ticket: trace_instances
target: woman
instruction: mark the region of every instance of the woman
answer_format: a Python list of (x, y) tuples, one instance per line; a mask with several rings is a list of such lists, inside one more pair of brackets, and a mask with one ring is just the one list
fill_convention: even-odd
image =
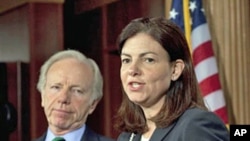
[(115, 128), (123, 132), (118, 136), (118, 141), (195, 141), (229, 141), (229, 134), (223, 122), (213, 113), (207, 110), (203, 102), (193, 67), (192, 60), (186, 40), (180, 29), (170, 21), (160, 18), (139, 18), (132, 21), (125, 27), (119, 37), (118, 42), (121, 60), (121, 64), (120, 75), (124, 92), (122, 103), (116, 116)]

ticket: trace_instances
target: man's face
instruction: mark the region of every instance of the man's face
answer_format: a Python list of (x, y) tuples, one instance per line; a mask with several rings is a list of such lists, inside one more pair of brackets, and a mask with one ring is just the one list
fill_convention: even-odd
[(64, 134), (64, 133), (80, 127), (86, 122), (87, 116), (93, 112), (98, 102), (99, 101), (92, 101), (92, 95), (93, 73), (92, 68), (87, 64), (80, 62), (75, 59), (71, 58), (67, 58), (54, 63), (49, 69), (47, 73), (45, 88), (42, 93), (42, 106), (44, 109), (48, 122), (50, 129), (55, 132), (59, 134)]

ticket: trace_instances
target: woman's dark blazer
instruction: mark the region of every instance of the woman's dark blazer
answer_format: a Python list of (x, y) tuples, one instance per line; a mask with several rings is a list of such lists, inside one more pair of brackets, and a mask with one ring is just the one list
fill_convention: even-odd
[[(81, 141), (116, 141), (112, 139), (101, 135), (96, 133), (86, 126), (86, 127), (85, 131), (83, 135), (80, 136), (82, 136)], [(39, 138), (32, 141), (45, 141), (46, 135), (46, 133), (45, 133)]]
[[(196, 108), (192, 108), (184, 112), (180, 118), (175, 122), (169, 126), (165, 128), (157, 128), (154, 132), (150, 140), (151, 141), (229, 141), (229, 132), (225, 125), (219, 117), (213, 113)], [(130, 140), (131, 134), (132, 133), (124, 132), (119, 135), (119, 136), (117, 141), (140, 141), (141, 135), (137, 134), (134, 136), (133, 140)]]

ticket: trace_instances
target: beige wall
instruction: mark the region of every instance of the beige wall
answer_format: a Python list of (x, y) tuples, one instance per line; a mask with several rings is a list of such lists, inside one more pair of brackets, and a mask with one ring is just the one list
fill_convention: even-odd
[(250, 59), (249, 61), (250, 48), (249, 43), (250, 45), (250, 4), (249, 0), (205, 0), (204, 2), (205, 8), (207, 12), (210, 28), (212, 32), (212, 36), (214, 48), (219, 65), (219, 70), (223, 88), (225, 93), (230, 122), (230, 123), (241, 124), (250, 124), (250, 75), (248, 72), (250, 69)]
[(19, 11), (14, 11), (9, 14), (4, 15), (0, 16), (1, 17), (0, 24), (0, 62), (14, 62), (16, 61), (29, 62), (29, 35), (28, 18), (27, 13), (29, 12), (25, 9), (21, 8), (21, 10)]

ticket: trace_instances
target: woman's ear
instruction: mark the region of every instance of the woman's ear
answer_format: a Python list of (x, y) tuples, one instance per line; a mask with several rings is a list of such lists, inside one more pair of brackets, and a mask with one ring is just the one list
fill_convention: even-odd
[(172, 81), (176, 81), (181, 75), (185, 66), (185, 65), (182, 59), (178, 59), (174, 62), (173, 67), (173, 71), (171, 79)]

